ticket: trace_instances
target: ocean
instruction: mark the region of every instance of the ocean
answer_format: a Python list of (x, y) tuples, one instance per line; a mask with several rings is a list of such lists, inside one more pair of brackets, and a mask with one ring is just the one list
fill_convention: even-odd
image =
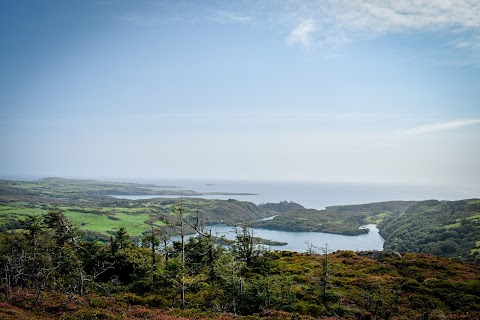
[[(457, 200), (475, 198), (480, 198), (480, 186), (472, 187), (389, 184), (359, 183), (270, 181), (219, 180), (199, 179), (195, 180), (191, 179), (127, 178), (112, 177), (108, 178), (82, 177), (65, 177), (75, 179), (94, 179), (102, 181), (147, 183), (151, 183), (163, 186), (175, 186), (185, 190), (192, 190), (200, 193), (205, 192), (252, 193), (257, 195), (216, 195), (202, 196), (202, 198), (219, 199), (225, 200), (230, 199), (236, 199), (242, 201), (248, 201), (258, 204), (271, 202), (276, 203), (283, 201), (291, 201), (301, 204), (307, 208), (322, 209), (328, 206), (338, 205), (361, 204), (394, 200), (418, 201), (431, 199), (442, 200)], [(41, 176), (24, 176), (2, 175), (2, 179), (23, 180), (36, 180), (42, 178)], [(132, 196), (131, 199), (152, 198), (149, 196)]]
[(153, 183), (160, 185), (173, 185), (185, 190), (193, 190), (200, 193), (205, 192), (252, 193), (257, 195), (210, 195), (201, 198), (228, 199), (235, 199), (243, 201), (248, 201), (258, 204), (271, 202), (276, 203), (283, 201), (292, 201), (300, 204), (307, 208), (322, 209), (328, 206), (338, 205), (361, 204), (394, 200), (425, 200), (429, 199), (446, 200), (456, 200), (480, 197), (479, 190), (468, 188), (455, 188), (432, 186), (381, 184), (343, 183), (295, 182), (251, 181), (207, 180), (140, 179), (136, 180), (128, 178), (128, 182)]

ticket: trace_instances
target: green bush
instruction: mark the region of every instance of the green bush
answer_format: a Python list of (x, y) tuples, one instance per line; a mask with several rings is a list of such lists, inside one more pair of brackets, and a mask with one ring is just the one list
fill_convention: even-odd
[(413, 292), (417, 291), (418, 287), (422, 286), (421, 285), (416, 279), (408, 279), (408, 280), (404, 282), (401, 286), (402, 291), (407, 292)]

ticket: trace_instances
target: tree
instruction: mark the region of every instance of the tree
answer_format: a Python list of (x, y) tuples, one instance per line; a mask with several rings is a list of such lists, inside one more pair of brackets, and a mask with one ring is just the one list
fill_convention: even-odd
[(5, 299), (8, 301), (11, 297), (11, 291), (16, 287), (22, 284), (22, 281), (29, 271), (28, 268), (28, 254), (26, 250), (26, 246), (24, 244), (23, 237), (17, 233), (10, 234), (4, 234), (0, 235), (0, 264), (2, 268), (2, 281), (5, 285)]
[(132, 246), (132, 242), (130, 241), (130, 237), (127, 230), (123, 225), (122, 227), (118, 228), (118, 230), (114, 232), (114, 236), (111, 240), (111, 247), (112, 253), (114, 256), (118, 250), (122, 250), (124, 249)]
[(157, 266), (157, 249), (160, 244), (160, 241), (158, 237), (158, 228), (155, 227), (155, 223), (152, 219), (147, 222), (150, 227), (150, 232), (142, 238), (142, 246), (149, 248), (151, 255), (151, 260), (150, 281), (150, 285), (154, 285)]
[(245, 268), (245, 263), (238, 260), (233, 252), (229, 251), (220, 256), (216, 263), (215, 262), (216, 273), (218, 277), (217, 281), (219, 281), (223, 294), (222, 300), (220, 308), (223, 311), (234, 312), (232, 313), (237, 314), (239, 310), (239, 306), (242, 299), (244, 288), (244, 280), (241, 275), (241, 270)]
[(320, 296), (322, 303), (329, 313), (333, 314), (333, 315), (337, 316), (333, 310), (330, 304), (338, 299), (337, 295), (329, 290), (331, 286), (330, 273), (330, 267), (328, 257), (329, 259), (328, 252), (328, 246), (326, 243), (324, 249), (323, 247), (322, 272), (320, 280), (321, 290), (321, 294)]
[(44, 222), (46, 228), (51, 231), (51, 235), (58, 245), (58, 249), (63, 249), (66, 244), (68, 243), (76, 247), (78, 246), (79, 238), (80, 235), (77, 228), (73, 226), (61, 209), (54, 209), (49, 211), (43, 218)]
[(36, 294), (33, 303), (33, 308), (37, 305), (42, 293), (48, 289), (55, 289), (65, 293), (83, 293), (83, 283), (82, 279), (84, 272), (81, 262), (78, 258), (77, 233), (61, 210), (55, 209), (42, 216), (27, 216), (23, 222), (25, 233), (11, 234), (3, 236), (2, 253), (3, 258), (1, 262), (4, 276), (3, 280), (6, 286), (6, 299), (10, 298), (10, 290), (17, 286), (23, 286), (34, 290)]
[(33, 248), (34, 248), (35, 251), (38, 245), (38, 238), (41, 232), (44, 228), (44, 223), (43, 225), (42, 217), (38, 216), (31, 215), (27, 215), (27, 216), (22, 222), (23, 227), (27, 232), (27, 237), (30, 241)]
[(69, 294), (78, 294), (83, 295), (86, 275), (82, 261), (79, 256), (79, 251), (84, 250), (80, 243), (80, 234), (77, 228), (73, 226), (61, 209), (52, 209), (43, 218), (48, 236), (54, 241), (55, 246), (51, 252), (54, 266), (56, 269), (56, 282), (57, 290)]
[(181, 273), (178, 275), (180, 280), (179, 282), (181, 286), (181, 292), (182, 308), (185, 308), (185, 304), (186, 276), (185, 251), (185, 228), (184, 215), (185, 211), (182, 200), (180, 206), (176, 206), (174, 209), (174, 213), (178, 219), (177, 226), (180, 231), (180, 238), (181, 252), (180, 250), (181, 256), (180, 255), (181, 263)]
[(165, 261), (167, 263), (171, 254), (171, 247), (167, 245), (170, 239), (170, 235), (166, 228), (159, 228), (158, 230), (159, 240), (162, 244), (162, 249)]
[(160, 242), (157, 236), (157, 234), (158, 230), (155, 228), (155, 224), (153, 220), (151, 220), (147, 223), (150, 227), (150, 233), (144, 236), (142, 240), (143, 245), (151, 250), (151, 261), (152, 273), (155, 268), (156, 264), (156, 248), (159, 246)]
[(150, 251), (144, 248), (140, 248), (135, 246), (130, 239), (130, 235), (125, 227), (119, 227), (113, 234), (111, 240), (110, 253), (106, 255), (106, 260), (114, 264), (114, 268), (103, 275), (109, 279), (116, 279), (125, 284), (140, 280), (149, 272), (151, 265), (151, 258)]
[(218, 249), (215, 245), (215, 241), (212, 235), (211, 230), (207, 231), (204, 229), (199, 210), (195, 211), (196, 217), (195, 224), (190, 223), (190, 225), (196, 232), (198, 236), (197, 238), (196, 245), (197, 248), (190, 253), (197, 256), (196, 263), (200, 263), (202, 267), (208, 267), (208, 277), (211, 282), (215, 280), (215, 273), (214, 262), (218, 255)]
[(244, 223), (240, 228), (236, 228), (236, 237), (233, 249), (238, 259), (245, 262), (247, 267), (253, 267), (260, 253), (256, 245), (254, 240), (253, 231)]

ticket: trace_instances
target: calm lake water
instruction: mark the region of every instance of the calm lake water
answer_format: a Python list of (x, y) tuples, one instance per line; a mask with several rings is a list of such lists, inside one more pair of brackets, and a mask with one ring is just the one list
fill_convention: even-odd
[[(364, 226), (369, 229), (369, 233), (356, 236), (348, 236), (317, 232), (295, 232), (281, 231), (252, 228), (254, 237), (258, 237), (274, 241), (288, 242), (286, 246), (270, 246), (270, 250), (280, 250), (302, 252), (308, 251), (309, 247), (313, 246), (314, 251), (319, 252), (327, 245), (329, 253), (339, 250), (363, 251), (368, 250), (383, 250), (384, 239), (379, 234), (378, 230), (375, 225)], [(219, 237), (223, 236), (227, 239), (234, 240), (236, 235), (234, 227), (224, 225), (212, 225), (205, 228), (212, 231), (212, 235)], [(173, 237), (173, 240), (178, 241), (180, 237)]]

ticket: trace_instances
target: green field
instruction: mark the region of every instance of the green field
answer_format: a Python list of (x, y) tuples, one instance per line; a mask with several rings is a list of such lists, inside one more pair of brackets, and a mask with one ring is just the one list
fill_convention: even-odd
[(471, 252), (473, 255), (476, 251), (477, 252), (480, 254), (480, 241), (476, 241), (475, 244), (475, 248), (472, 249)]
[[(450, 229), (458, 227), (461, 225), (461, 219), (456, 219), (454, 223), (443, 226), (443, 228), (448, 229)], [(473, 213), (472, 215), (465, 218), (467, 220), (472, 222), (476, 222), (480, 221), (480, 214), (477, 214)]]
[[(141, 195), (148, 194), (152, 195), (167, 194), (175, 195), (179, 193), (186, 195), (196, 194), (195, 192), (167, 186), (163, 189), (159, 186), (141, 184), (97, 181), (91, 180), (75, 180), (56, 178), (46, 178), (35, 181), (20, 181), (0, 180), (0, 232), (22, 229), (21, 221), (28, 215), (42, 215), (52, 209), (61, 209), (66, 215), (80, 230), (89, 231), (88, 237), (104, 237), (116, 229), (124, 226), (132, 236), (139, 236), (150, 229), (148, 222), (153, 221), (156, 226), (165, 226), (165, 221), (169, 223), (176, 223), (175, 208), (180, 206), (184, 208), (183, 217), (191, 222), (195, 222), (196, 212), (200, 212), (203, 223), (240, 223), (245, 221), (256, 220), (276, 214), (270, 210), (260, 208), (253, 204), (236, 201), (207, 200), (203, 199), (179, 198), (168, 199), (164, 198), (156, 198), (141, 200), (132, 200), (120, 199), (108, 196), (112, 194)], [(170, 227), (168, 232), (176, 232)]]
[[(117, 213), (113, 215), (103, 215), (87, 213), (81, 213), (74, 211), (68, 210), (64, 213), (70, 220), (82, 230), (89, 230), (98, 232), (105, 234), (110, 231), (123, 227), (127, 228), (129, 232), (132, 236), (140, 236), (145, 231), (149, 229), (147, 222), (151, 219), (151, 216), (147, 214), (139, 214)], [(166, 225), (161, 222), (157, 222), (156, 225)]]
[(383, 212), (378, 214), (370, 216), (369, 215), (366, 219), (365, 218), (366, 222), (373, 224), (378, 224), (382, 222), (389, 213), (390, 212)]
[[(156, 215), (147, 213), (144, 207), (125, 208), (111, 207), (107, 207), (99, 209), (91, 208), (82, 208), (83, 211), (92, 211), (90, 212), (80, 212), (78, 208), (74, 208), (61, 205), (60, 209), (64, 211), (65, 215), (71, 220), (74, 225), (78, 226), (80, 230), (89, 230), (101, 233), (105, 235), (109, 232), (122, 227), (126, 227), (132, 236), (140, 236), (145, 231), (149, 229), (148, 221), (152, 219)], [(0, 225), (5, 225), (8, 221), (15, 220), (22, 220), (28, 215), (42, 215), (48, 211), (38, 207), (34, 208), (22, 208), (22, 204), (14, 204), (8, 205), (0, 204)], [(161, 221), (156, 221), (154, 225), (161, 226), (166, 224)]]
[(21, 219), (28, 215), (38, 215), (42, 214), (47, 211), (39, 207), (35, 207), (33, 208), (29, 207), (25, 207), (23, 203), (20, 203), (16, 205), (8, 205), (0, 204), (0, 225), (4, 224), (5, 220), (16, 219)]
[(456, 228), (460, 226), (460, 221), (457, 222), (443, 226), (443, 228), (448, 229)]

